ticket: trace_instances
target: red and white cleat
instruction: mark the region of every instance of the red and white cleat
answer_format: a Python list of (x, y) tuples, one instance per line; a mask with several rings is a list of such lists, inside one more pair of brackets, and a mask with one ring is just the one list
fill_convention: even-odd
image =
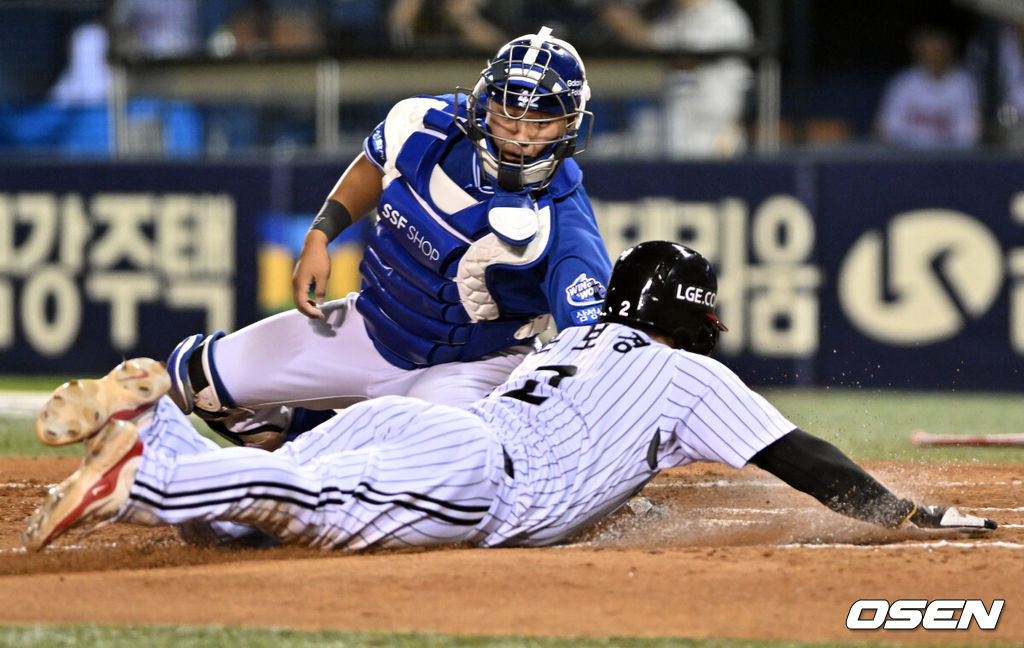
[(20, 537), (24, 545), (31, 550), (40, 550), (70, 528), (83, 528), (85, 534), (100, 526), (117, 513), (127, 500), (142, 455), (143, 445), (134, 422), (122, 420), (114, 420), (86, 441), (86, 455), (80, 468), (68, 478), (51, 489), (43, 503), (27, 520), (27, 527)]
[(46, 445), (59, 446), (82, 441), (91, 437), (113, 420), (130, 420), (152, 407), (170, 388), (170, 379), (162, 362), (148, 358), (136, 358), (124, 361), (102, 378), (70, 381), (57, 388), (43, 407), (37, 418), (35, 428), (38, 439)]

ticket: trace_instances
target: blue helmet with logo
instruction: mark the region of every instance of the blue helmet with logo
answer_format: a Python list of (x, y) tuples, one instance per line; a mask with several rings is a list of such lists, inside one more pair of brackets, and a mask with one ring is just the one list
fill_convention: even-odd
[[(547, 187), (563, 160), (585, 149), (592, 127), (592, 114), (585, 109), (590, 92), (583, 63), (573, 46), (563, 40), (552, 37), (550, 28), (543, 26), (538, 33), (521, 36), (504, 45), (483, 71), (474, 89), (468, 93), (468, 119), (463, 128), (477, 147), (484, 171), (502, 190), (509, 191)], [(533, 123), (539, 126), (554, 122), (564, 122), (564, 127), (557, 136), (533, 141), (519, 141), (500, 136), (488, 124), (495, 115), (508, 120)], [(523, 153), (523, 145), (545, 145), (540, 154), (529, 156)], [(586, 134), (582, 147), (577, 142), (586, 120)], [(502, 151), (517, 150), (519, 154), (502, 156)]]

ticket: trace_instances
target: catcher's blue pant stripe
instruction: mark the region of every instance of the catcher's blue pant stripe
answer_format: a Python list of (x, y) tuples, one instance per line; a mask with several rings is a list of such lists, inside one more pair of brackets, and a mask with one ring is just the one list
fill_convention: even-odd
[(187, 362), (192, 353), (200, 344), (204, 336), (200, 334), (195, 334), (185, 339), (176, 346), (167, 360), (166, 366), (171, 382), (171, 388), (170, 393), (172, 398), (182, 411), (191, 412), (194, 407), (194, 398), (187, 371)]
[[(387, 493), (374, 488), (366, 482), (360, 482), (356, 489), (343, 489), (328, 487), (318, 493), (290, 485), (272, 482), (249, 482), (228, 486), (172, 493), (166, 493), (138, 479), (135, 484), (157, 495), (159, 500), (132, 493), (131, 498), (157, 509), (168, 510), (181, 510), (206, 506), (236, 503), (244, 499), (263, 499), (291, 504), (311, 510), (330, 504), (342, 505), (346, 501), (343, 496), (349, 496), (369, 504), (382, 505), (389, 504), (420, 512), (454, 525), (473, 526), (483, 520), (483, 515), (469, 519), (458, 518), (400, 498), (411, 498), (428, 502), (461, 513), (486, 513), (490, 506), (469, 506), (447, 502), (424, 495), (410, 492)], [(180, 504), (165, 503), (169, 499), (211, 494), (223, 491), (235, 491), (239, 489), (244, 490), (240, 494), (214, 499), (203, 499), (199, 502)], [(274, 488), (307, 496), (307, 499), (271, 493), (250, 494), (246, 489), (259, 487)], [(382, 497), (372, 497), (363, 490)]]

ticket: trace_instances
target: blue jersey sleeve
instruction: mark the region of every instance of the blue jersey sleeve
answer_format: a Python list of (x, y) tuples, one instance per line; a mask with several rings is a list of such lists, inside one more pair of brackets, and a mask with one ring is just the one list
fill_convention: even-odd
[(549, 258), (545, 287), (550, 311), (558, 328), (591, 324), (597, 321), (599, 311), (604, 300), (607, 283), (611, 273), (611, 263), (606, 248), (598, 230), (592, 208), (582, 188), (578, 188), (567, 198), (558, 202), (556, 216), (557, 232)]
[(364, 141), (363, 146), (364, 151), (368, 159), (372, 162), (383, 172), (383, 168), (386, 161), (386, 143), (384, 134), (385, 126), (385, 121), (381, 121)]
[(386, 175), (389, 162), (393, 165), (396, 160), (388, 160), (389, 156), (396, 157), (408, 136), (423, 127), (424, 117), (431, 108), (440, 109), (450, 106), (453, 101), (453, 95), (432, 96), (428, 95), (422, 95), (398, 101), (389, 111), (387, 115), (371, 132), (363, 143), (363, 149), (367, 157)]

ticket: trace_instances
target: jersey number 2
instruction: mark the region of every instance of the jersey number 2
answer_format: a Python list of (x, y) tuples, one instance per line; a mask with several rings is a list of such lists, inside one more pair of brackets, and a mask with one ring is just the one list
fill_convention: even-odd
[[(525, 382), (523, 386), (515, 390), (511, 390), (502, 394), (503, 397), (511, 397), (531, 404), (538, 405), (545, 401), (547, 397), (533, 394), (533, 390), (539, 385), (538, 381), (532, 379)], [(543, 370), (553, 371), (557, 374), (551, 377), (547, 382), (553, 387), (557, 387), (563, 378), (574, 376), (577, 371), (577, 367), (573, 365), (549, 365), (538, 367), (538, 371)]]

